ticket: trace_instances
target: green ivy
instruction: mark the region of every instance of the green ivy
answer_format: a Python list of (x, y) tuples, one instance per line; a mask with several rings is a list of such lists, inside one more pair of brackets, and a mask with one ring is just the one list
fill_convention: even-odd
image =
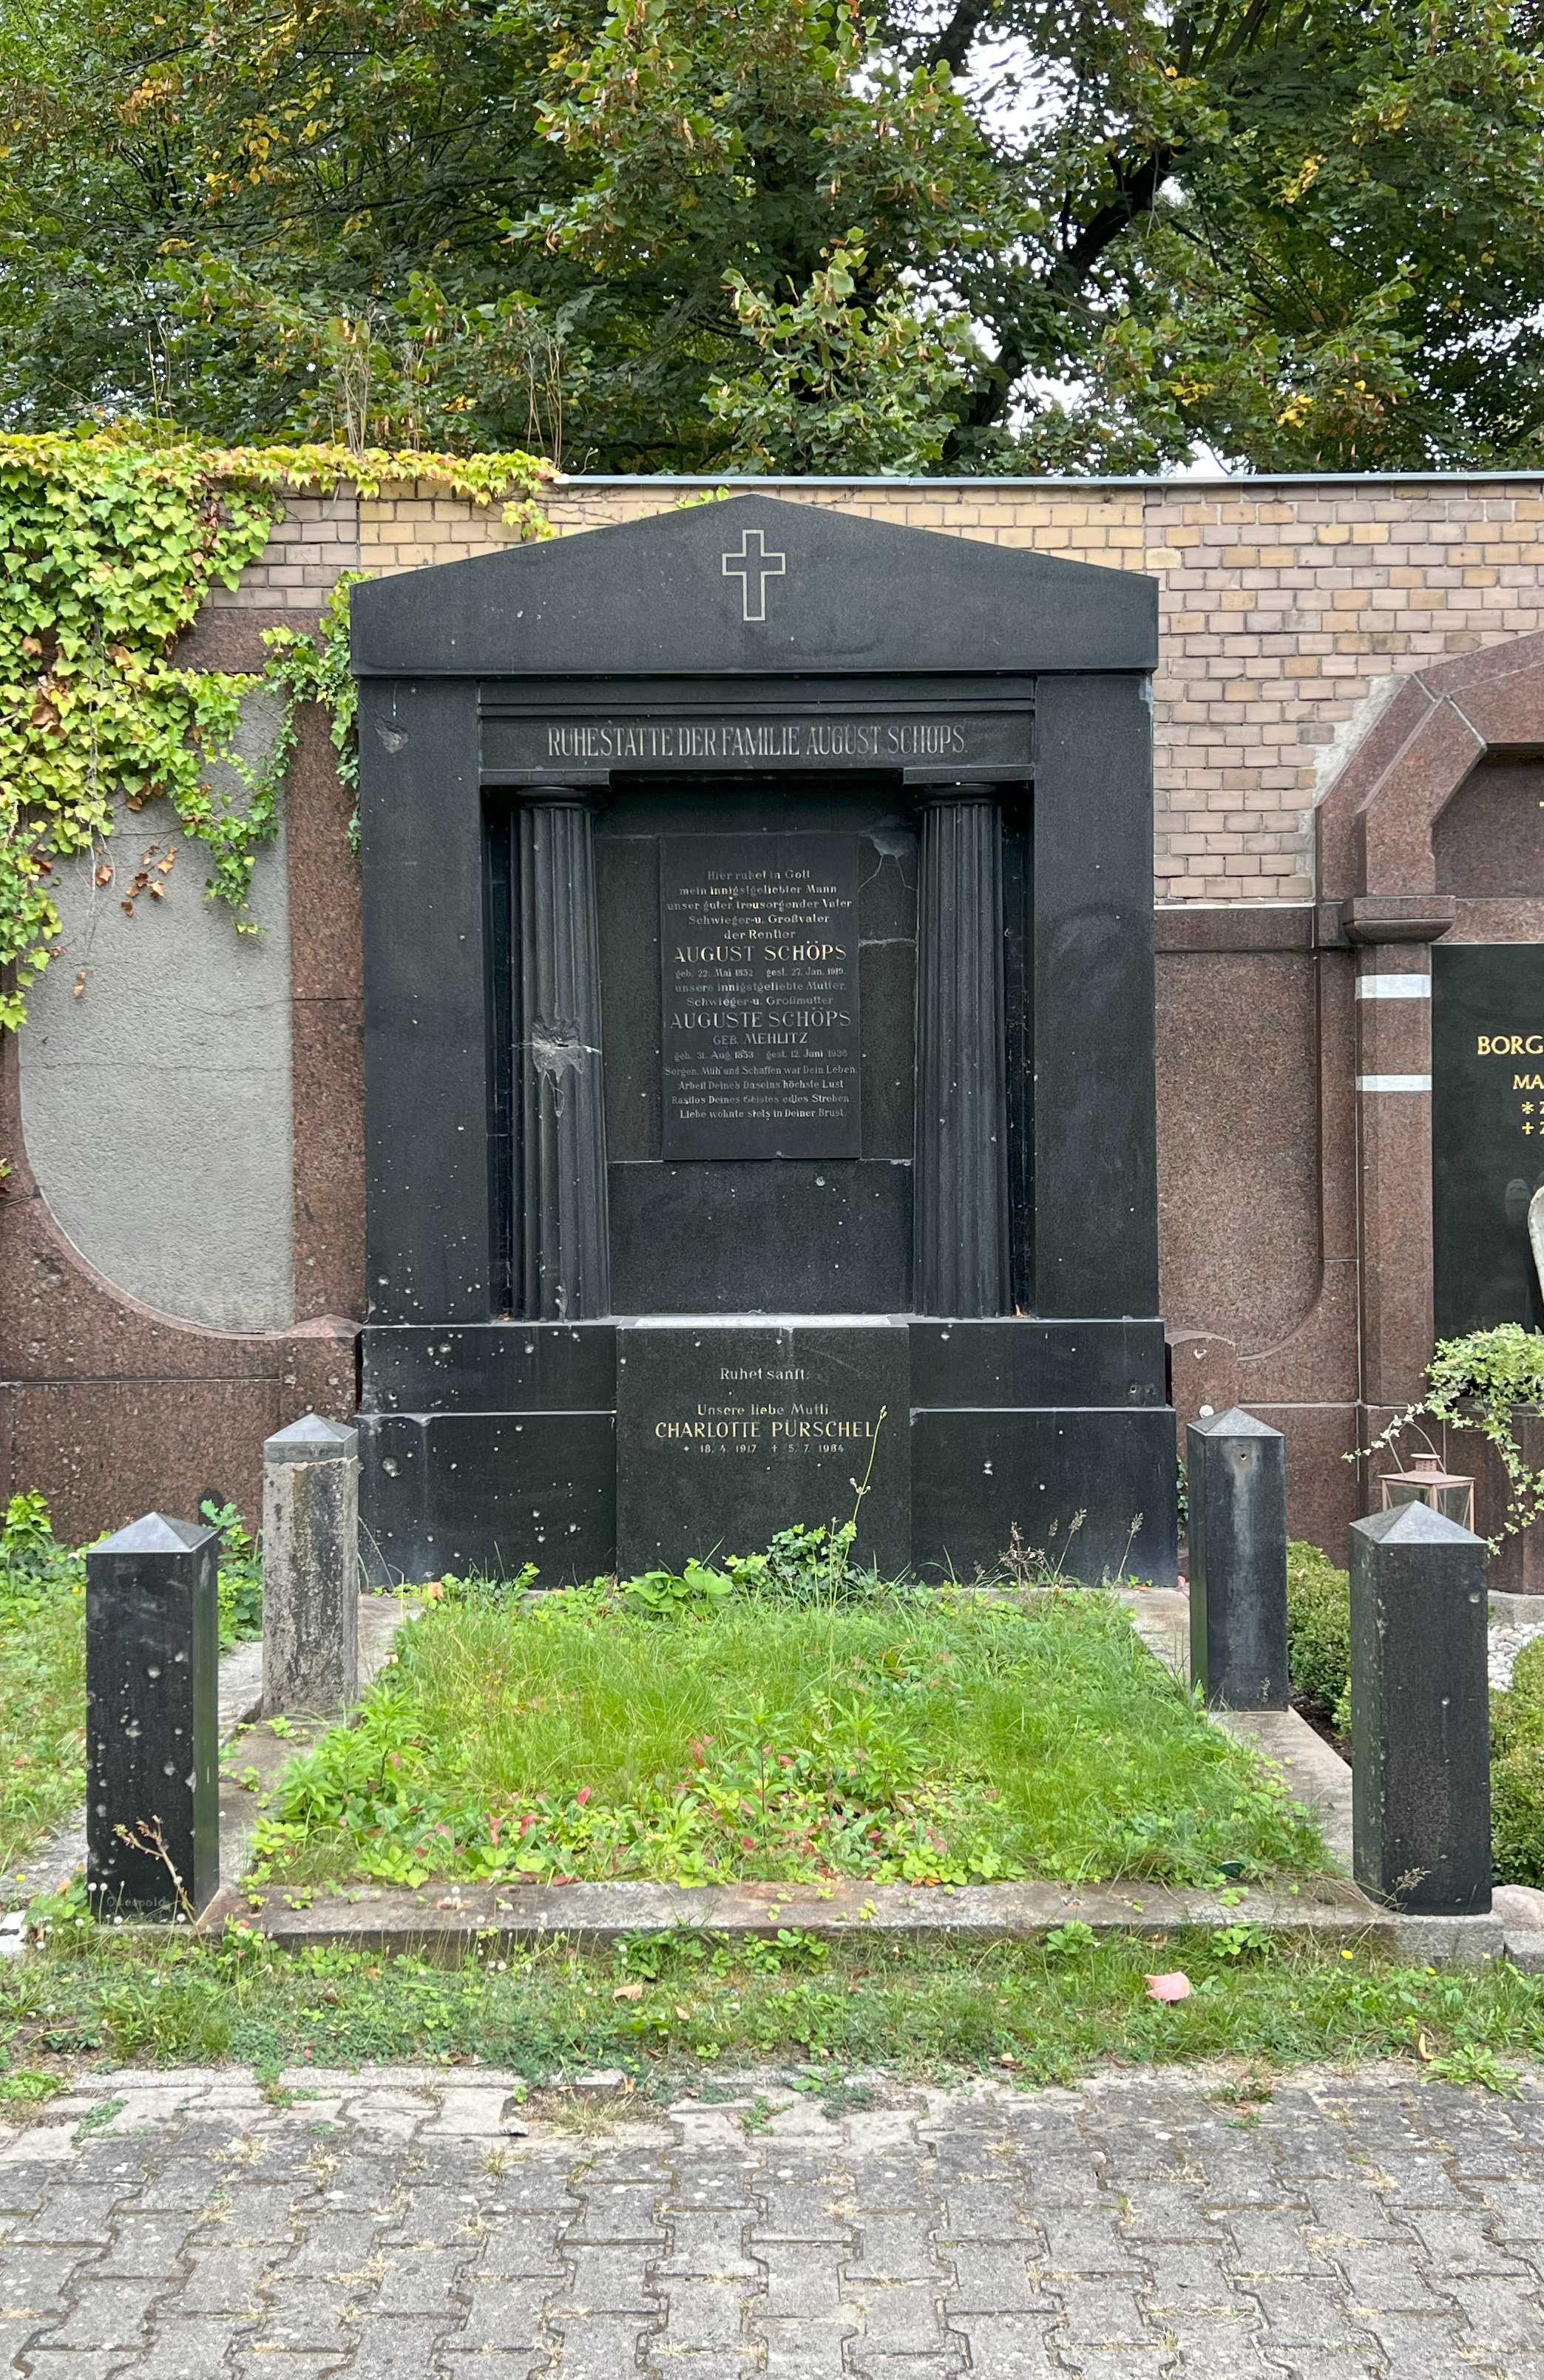
[[(262, 552), (286, 488), (328, 491), (348, 482), (368, 497), (388, 483), (426, 480), (478, 504), (503, 503), (505, 520), (529, 537), (549, 533), (539, 498), (549, 467), (523, 453), (457, 457), (316, 445), (217, 449), (124, 430), (0, 438), (0, 1027), (22, 1024), (28, 989), (52, 956), (61, 925), (50, 881), (60, 860), (95, 853), (100, 883), (115, 880), (105, 847), (119, 815), (162, 795), (171, 802), (185, 834), (209, 852), (208, 894), (230, 905), (241, 929), (257, 850), (275, 834), (298, 700), (317, 700), (328, 708), (343, 775), (354, 775), (354, 689), (347, 667), (346, 586), (334, 591), (316, 638), (283, 629), (269, 633), (270, 662), (261, 675), (176, 667), (173, 648), (214, 588), (232, 589)], [(260, 766), (247, 765), (232, 749), (244, 698), (261, 684), (280, 694), (285, 706), (274, 746)], [(142, 893), (162, 898), (169, 861), (140, 870), (119, 894), (127, 908)], [(230, 791), (218, 788), (210, 772), (222, 762), (234, 772)]]
[(1427, 1370), (1428, 1392), (1395, 1417), (1362, 1453), (1370, 1455), (1392, 1446), (1424, 1417), (1451, 1429), (1477, 1431), (1495, 1450), (1508, 1476), (1509, 1499), (1501, 1527), (1489, 1541), (1492, 1551), (1544, 1514), (1544, 1470), (1535, 1471), (1525, 1462), (1516, 1429), (1517, 1415), (1524, 1411), (1544, 1409), (1544, 1334), (1508, 1322), (1439, 1342)]

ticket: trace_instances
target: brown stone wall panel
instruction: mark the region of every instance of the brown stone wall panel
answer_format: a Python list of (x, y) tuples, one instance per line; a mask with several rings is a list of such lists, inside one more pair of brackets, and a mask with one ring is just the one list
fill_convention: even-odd
[(1544, 662), (1530, 669), (1512, 672), (1482, 686), (1465, 688), (1449, 698), (1478, 736), (1492, 749), (1528, 747), (1544, 744)]
[(224, 1333), (174, 1321), (126, 1296), (96, 1272), (59, 1232), (40, 1195), (15, 1192), (0, 1202), (0, 1377), (24, 1381), (159, 1377), (170, 1379), (277, 1377), (276, 1341), (266, 1336)]
[(1272, 1345), (1300, 1323), (1319, 1292), (1320, 1260), (1315, 960), (1307, 953), (1165, 956), (1158, 965), (1158, 1062), (1161, 1308), (1171, 1324), (1224, 1336), (1245, 1350)]
[(262, 1440), (279, 1426), (277, 1380), (265, 1378), (156, 1380), (121, 1379), (27, 1384), (16, 1389), (12, 1462), (17, 1483), (46, 1493), (60, 1537), (79, 1543), (155, 1509), (183, 1519), (196, 1519), (201, 1498), (213, 1492), (227, 1497), (250, 1516), (261, 1509)]
[(1458, 899), (1454, 922), (1443, 939), (1449, 942), (1544, 942), (1544, 899), (1489, 899), (1469, 900)]
[[(1453, 696), (1460, 698), (1473, 689), (1486, 686), (1524, 671), (1544, 668), (1544, 631), (1516, 635), (1422, 668), (1421, 676), (1436, 697)], [(1535, 506), (1539, 504), (1539, 492), (1537, 486), (1528, 492)]]
[(1155, 912), (1155, 946), (1159, 955), (1229, 953), (1259, 951), (1309, 951), (1316, 946), (1316, 906), (1311, 903), (1273, 905), (1202, 906), (1195, 904), (1161, 905)]
[(359, 1316), (364, 1311), (364, 1190), (362, 1002), (358, 998), (298, 1000), (294, 1008), (292, 1039), (295, 1167), (295, 1313), (300, 1322), (322, 1316)]
[(1214, 1414), (1227, 1412), (1240, 1402), (1238, 1353), (1231, 1341), (1199, 1330), (1171, 1330), (1168, 1334), (1173, 1403), (1180, 1431), (1180, 1445), (1183, 1451), (1185, 1426), (1201, 1418), (1202, 1407), (1210, 1407)]
[(219, 610), (207, 606), (177, 640), (172, 657), (178, 667), (208, 672), (261, 673), (271, 656), (263, 640), (266, 630), (280, 627), (311, 634), (322, 619), (320, 608), (309, 613), (257, 606)]
[(1343, 1568), (1348, 1559), (1348, 1527), (1360, 1512), (1357, 1469), (1347, 1458), (1357, 1446), (1357, 1409), (1355, 1404), (1270, 1404), (1247, 1399), (1247, 1410), (1284, 1435), (1285, 1444), (1288, 1536), (1316, 1545)]
[(1354, 835), (1361, 889), (1381, 892), (1428, 892), (1436, 891), (1429, 825), (1484, 747), (1473, 728), (1451, 703), (1442, 703), (1427, 719), (1373, 796), (1356, 814)]
[(1511, 899), (1528, 896), (1544, 901), (1544, 760), (1484, 760), (1470, 771), (1436, 821), (1432, 836), (1437, 890), (1461, 896)]
[[(1428, 1093), (1366, 1092), (1360, 1098), (1360, 1177), (1365, 1219), (1362, 1288), (1364, 1393), (1380, 1402), (1417, 1397), (1431, 1348), (1433, 1332), (1430, 1099)], [(1429, 1068), (1429, 1036), (1428, 1032), (1425, 1068)]]
[(1356, 818), (1361, 808), (1426, 722), (1434, 707), (1434, 698), (1419, 675), (1405, 679), (1354, 747), (1316, 811), (1319, 897), (1344, 901), (1357, 890)]
[(358, 1402), (358, 1330), (351, 1320), (334, 1316), (326, 1316), (300, 1324), (284, 1339), (279, 1390), (279, 1428), (310, 1413), (339, 1421), (352, 1421)]
[(296, 750), (285, 797), (293, 991), (296, 999), (359, 1000), (362, 993), (362, 929), (359, 866), (348, 842), (355, 797), (339, 781), (326, 721), (317, 706), (307, 704), (298, 712)]

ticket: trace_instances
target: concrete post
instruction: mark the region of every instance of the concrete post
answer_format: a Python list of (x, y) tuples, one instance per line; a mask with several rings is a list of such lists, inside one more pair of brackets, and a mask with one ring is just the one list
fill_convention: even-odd
[(167, 1916), (198, 1914), (219, 1889), (218, 1763), (218, 1531), (151, 1512), (87, 1552), (86, 1636), (88, 1889), (98, 1910)]
[(262, 1712), (333, 1715), (355, 1701), (358, 1689), (358, 1436), (357, 1429), (310, 1415), (267, 1439), (264, 1446)]
[(1187, 1427), (1186, 1436), (1189, 1525), (1190, 1665), (1192, 1681), (1202, 1685), (1207, 1703), (1239, 1710), (1282, 1710), (1287, 1707), (1285, 1463), (1283, 1436), (1238, 1407)]
[(1409, 1503), (1354, 1523), (1350, 1529), (1354, 1876), (1366, 1892), (1411, 1912), (1481, 1915), (1491, 1908), (1491, 1876), (1486, 1548), (1481, 1538), (1422, 1504)]

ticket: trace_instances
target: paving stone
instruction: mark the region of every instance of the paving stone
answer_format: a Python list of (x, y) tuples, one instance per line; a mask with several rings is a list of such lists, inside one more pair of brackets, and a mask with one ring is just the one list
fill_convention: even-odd
[(1388, 2314), (1369, 2325), (1393, 2380), (1403, 2380), (1405, 2374), (1420, 2380), (1476, 2380), (1477, 2371), (1500, 2370), (1511, 2380), (1508, 2358), (1493, 2363), (1490, 2355), (1442, 2317)]
[(763, 2212), (752, 2225), (750, 2238), (752, 2246), (762, 2240), (852, 2243), (856, 2240), (857, 2226), (843, 2185), (833, 2182), (785, 2184), (774, 2180), (767, 2183), (763, 2192)]
[(709, 2350), (699, 2352), (682, 2352), (655, 2349), (663, 2360), (650, 2362), (647, 2343), (644, 2350), (646, 2370), (652, 2375), (662, 2375), (662, 2380), (756, 2380), (761, 2370), (760, 2353)]
[(344, 2326), (353, 2294), (347, 2289), (322, 2280), (300, 2280), (277, 2285), (269, 2296), (268, 2311), (253, 2341), (264, 2350), (339, 2354), (352, 2348), (358, 2338), (357, 2328)]
[(1246, 2284), (1255, 2275), (1332, 2275), (1335, 2268), (1321, 2249), (1306, 2238), (1304, 2215), (1296, 2210), (1232, 2208), (1209, 2213), (1209, 2234), (1218, 2238), (1223, 2268), (1234, 2280)]
[(482, 2277), (474, 2268), (463, 2277), (461, 2292), (467, 2309), (451, 2345), (458, 2350), (484, 2352), (528, 2351), (550, 2341), (550, 2327), (544, 2320), (545, 2309), (561, 2296), (560, 2284), (551, 2278), (492, 2279)]
[(1426, 2313), (1453, 2310), (1451, 2303), (1443, 2305), (1443, 2298), (1453, 2295), (1446, 2281), (1439, 2285), (1416, 2250), (1393, 2245), (1352, 2243), (1336, 2247), (1335, 2259), (1344, 2275), (1352, 2303), (1374, 2306), (1384, 2311), (1409, 2311)]
[(1073, 2210), (1047, 2207), (1039, 2216), (1047, 2243), (1047, 2270), (1052, 2273), (1101, 2274), (1144, 2277), (1147, 2267), (1143, 2244), (1123, 2237), (1117, 2210), (1112, 2207), (1098, 2210)]
[(891, 2280), (929, 2279), (936, 2284), (943, 2277), (930, 2238), (928, 2214), (875, 2215), (864, 2212), (860, 2216), (858, 2246), (844, 2261), (848, 2278)]
[(579, 2216), (564, 2233), (565, 2243), (598, 2244), (627, 2242), (665, 2242), (664, 2224), (655, 2208), (664, 2192), (663, 2186), (651, 2184), (598, 2183), (586, 2177)]
[(38, 2380), (126, 2380), (129, 2374), (143, 2374), (151, 2380), (150, 2367), (140, 2356), (127, 2357), (119, 2350), (80, 2350), (41, 2348), (30, 2351), (24, 2367), (20, 2360), (5, 2367), (7, 2373), (20, 2374), (24, 2368)]
[(1271, 2350), (1330, 2349), (1366, 2350), (1369, 2338), (1368, 2325), (1351, 2311), (1343, 2287), (1316, 2280), (1307, 2289), (1287, 2279), (1252, 2279), (1249, 2292), (1262, 2309)]
[[(1167, 2380), (1182, 2372), (1177, 2354), (1170, 2347), (1136, 2349), (1126, 2346), (1100, 2347), (1096, 2345), (1064, 2349), (1061, 2370), (1080, 2375), (1080, 2380)], [(1219, 2380), (1219, 2376), (1208, 2368), (1203, 2380)]]
[(7, 2245), (18, 2247), (36, 2242), (83, 2242), (99, 2249), (109, 2237), (113, 2215), (132, 2193), (111, 2182), (100, 2185), (83, 2186), (67, 2184), (49, 2192), (43, 2206), (11, 2234)]
[(967, 2342), (972, 2380), (1039, 2380), (1065, 2371), (1048, 2344), (1049, 2318), (1019, 2313), (951, 2313), (949, 2327)]
[(738, 2216), (717, 2210), (677, 2214), (670, 2220), (671, 2244), (669, 2252), (651, 2267), (659, 2277), (738, 2278), (753, 2282), (761, 2275), (762, 2265), (745, 2252), (742, 2243), (744, 2224)]
[(797, 2317), (808, 2320), (835, 2320), (845, 2315), (856, 2322), (842, 2281), (840, 2247), (833, 2243), (769, 2242), (763, 2247), (765, 2285), (753, 2312), (777, 2319)]
[(119, 2211), (112, 2219), (106, 2243), (91, 2268), (92, 2277), (122, 2277), (168, 2279), (180, 2277), (184, 2271), (183, 2252), (193, 2228), (185, 2215), (168, 2212)]
[(846, 2194), (861, 2216), (920, 2214), (934, 2211), (938, 2185), (933, 2167), (917, 2162), (849, 2157), (846, 2162), (850, 2186)]
[(480, 2279), (492, 2280), (548, 2277), (555, 2286), (569, 2272), (558, 2241), (560, 2218), (531, 2216), (505, 2216), (492, 2211), (484, 2219), (483, 2233), (476, 2244), (474, 2261), (469, 2268)]
[(91, 2348), (136, 2348), (143, 2344), (145, 2326), (152, 2306), (167, 2296), (168, 2285), (164, 2279), (122, 2279), (96, 2280), (78, 2276), (69, 2285), (65, 2319), (50, 2330), (47, 2342), (52, 2347)]
[(1395, 2195), (1356, 2183), (1331, 2185), (1311, 2181), (1305, 2187), (1313, 2219), (1308, 2228), (1333, 2241), (1384, 2242), (1413, 2245), (1417, 2235), (1404, 2218)]
[(266, 2350), (247, 2353), (237, 2345), (227, 2366), (221, 2367), (220, 2380), (330, 2380), (347, 2370), (347, 2362), (338, 2354), (296, 2353), (278, 2353)]
[(1039, 2222), (1021, 2206), (1015, 2192), (983, 2183), (964, 2182), (949, 2185), (945, 2199), (945, 2221), (939, 2233), (941, 2241), (954, 2240), (978, 2241), (1019, 2240), (1032, 2242), (1043, 2248), (1044, 2235)]
[(1429, 2265), (1434, 2283), (1441, 2288), (1442, 2275), (1450, 2271), (1461, 2276), (1489, 2273), (1520, 2276), (1544, 2269), (1544, 2259), (1518, 2240), (1502, 2247), (1491, 2234), (1497, 2227), (1477, 2208), (1467, 2206), (1461, 2211), (1443, 2209), (1405, 2209), (1405, 2218), (1419, 2242), (1418, 2252)]
[(1133, 2241), (1191, 2240), (1205, 2236), (1200, 2182), (1186, 2184), (1137, 2180), (1126, 2187), (1123, 2179), (1120, 2195), (1124, 2203), (1120, 2216), (1121, 2234)]
[(1157, 2329), (1145, 2319), (1136, 2289), (1099, 2277), (1070, 2276), (1056, 2284), (1063, 2301), (1059, 2330), (1055, 2333), (1057, 2348), (1089, 2344), (1142, 2346), (1156, 2343)]
[(370, 2301), (373, 2317), (393, 2314), (438, 2315), (459, 2322), (466, 2308), (460, 2284), (472, 2261), (472, 2252), (443, 2248), (428, 2251), (400, 2251), (389, 2258), (382, 2254), (374, 2260), (375, 2269), (384, 2266)]
[(0, 2251), (0, 2317), (7, 2325), (63, 2311), (67, 2288), (72, 2277), (87, 2277), (91, 2269), (91, 2252), (76, 2243), (10, 2248)]
[(864, 2338), (890, 2352), (920, 2353), (938, 2350), (946, 2343), (935, 2287), (912, 2283), (882, 2284), (848, 2282), (844, 2295), (862, 2317)]
[(565, 2310), (588, 2314), (662, 2313), (658, 2292), (645, 2278), (644, 2261), (633, 2248), (565, 2245), (564, 2252), (572, 2269), (572, 2278), (558, 2290), (553, 2301)]
[(848, 2368), (857, 2380), (949, 2380), (964, 2369), (960, 2350), (921, 2354), (889, 2354), (876, 2351), (860, 2341), (848, 2350)]
[(560, 2380), (625, 2380), (640, 2370), (640, 2352), (644, 2339), (656, 2326), (631, 2316), (599, 2314), (588, 2317), (559, 2316), (553, 2325), (561, 2344), (552, 2368)]
[(252, 2183), (231, 2180), (219, 2185), (218, 2192), (208, 2192), (195, 2210), (209, 2223), (211, 2238), (240, 2245), (264, 2243), (278, 2247), (289, 2245), (295, 2237), (298, 2219), (293, 2213), (297, 2193), (288, 2183)]
[(368, 2380), (426, 2380), (438, 2349), (449, 2338), (449, 2326), (439, 2317), (371, 2315), (361, 2329), (351, 2369)]
[(279, 2276), (288, 2268), (272, 2244), (211, 2242), (202, 2226), (185, 2261), (185, 2275), (161, 2302), (161, 2311), (182, 2317), (214, 2313), (250, 2314), (263, 2310), (261, 2285), (264, 2276)]
[[(1537, 2348), (1544, 2338), (1544, 2297), (1537, 2282), (1495, 2276), (1473, 2280), (1449, 2276), (1442, 2283), (1443, 2295), (1454, 2301), (1465, 2318), (1465, 2341), (1485, 2348)], [(1391, 2311), (1399, 2310), (1398, 2300), (1387, 2301)]]
[(379, 2215), (327, 2207), (314, 2214), (302, 2228), (300, 2245), (285, 2264), (286, 2280), (352, 2274), (369, 2263), (378, 2239), (386, 2227)]
[(745, 2336), (745, 2318), (749, 2301), (744, 2282), (679, 2279), (669, 2283), (666, 2300), (667, 2318), (655, 2352), (678, 2354), (692, 2350), (724, 2350), (739, 2346)]
[(391, 2245), (472, 2245), (481, 2235), (478, 2226), (479, 2208), (475, 2193), (435, 2184), (408, 2190), (406, 2203), (394, 2220), (384, 2222), (379, 2232), (379, 2242), (389, 2251)]
[(750, 2325), (751, 2334), (764, 2343), (767, 2380), (839, 2380), (848, 2368), (845, 2359), (845, 2343), (857, 2335), (857, 2317), (825, 2322), (815, 2320), (756, 2319)]
[(212, 2380), (212, 2375), (223, 2372), (225, 2356), (233, 2342), (234, 2334), (228, 2322), (220, 2317), (163, 2318), (158, 2314), (152, 2326), (147, 2366), (156, 2380)]
[(955, 2276), (955, 2286), (946, 2294), (949, 2315), (1057, 2311), (1060, 2302), (1054, 2282), (1020, 2243), (957, 2242), (948, 2251)]

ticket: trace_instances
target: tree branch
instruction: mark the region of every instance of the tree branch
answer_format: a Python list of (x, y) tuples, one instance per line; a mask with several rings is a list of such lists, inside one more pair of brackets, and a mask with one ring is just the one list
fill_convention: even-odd
[[(1153, 212), (1159, 192), (1179, 152), (1177, 144), (1161, 144), (1137, 160), (1114, 167), (1112, 193), (1039, 280), (1039, 289), (1060, 309), (1069, 308), (1102, 255), (1140, 217)], [(1015, 383), (1030, 359), (1025, 341), (1007, 337), (990, 373), (973, 397), (960, 425), (961, 430), (989, 428), (1004, 411)], [(957, 432), (950, 449), (958, 447)]]
[(930, 69), (947, 64), (953, 75), (959, 76), (975, 41), (992, 11), (993, 0), (957, 0), (953, 15), (919, 53), (918, 62)]

